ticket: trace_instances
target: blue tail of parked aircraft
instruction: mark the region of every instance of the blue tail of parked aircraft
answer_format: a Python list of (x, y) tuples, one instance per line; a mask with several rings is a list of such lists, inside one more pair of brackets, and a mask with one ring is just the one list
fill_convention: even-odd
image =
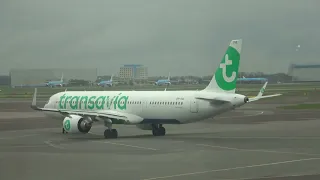
[(110, 79), (111, 80), (103, 81), (100, 82), (96, 85), (103, 87), (109, 87), (113, 86), (113, 74)]
[(50, 87), (54, 87), (58, 86), (63, 87), (65, 84), (63, 78), (63, 72), (60, 80), (61, 81), (48, 81), (46, 84), (46, 86)]
[(171, 85), (170, 76), (170, 72), (168, 78), (169, 79), (161, 79), (155, 82), (155, 85), (161, 86), (162, 85)]

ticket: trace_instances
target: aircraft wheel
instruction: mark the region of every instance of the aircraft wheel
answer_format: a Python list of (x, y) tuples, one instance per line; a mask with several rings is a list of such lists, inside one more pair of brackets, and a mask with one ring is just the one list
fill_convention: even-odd
[(160, 136), (164, 136), (166, 133), (166, 129), (163, 127), (161, 127), (158, 129), (159, 133)]
[(155, 136), (163, 136), (167, 133), (166, 132), (165, 128), (161, 126), (162, 127), (156, 128), (155, 128), (152, 130), (152, 134)]
[(111, 129), (113, 130), (107, 129), (104, 131), (104, 136), (106, 139), (117, 138), (118, 137), (118, 133), (116, 129)]

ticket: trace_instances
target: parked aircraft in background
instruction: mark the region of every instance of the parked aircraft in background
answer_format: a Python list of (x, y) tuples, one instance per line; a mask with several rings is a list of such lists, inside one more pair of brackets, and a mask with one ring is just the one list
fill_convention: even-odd
[(46, 83), (46, 87), (47, 86), (52, 88), (58, 86), (62, 87), (67, 83), (64, 83), (63, 78), (63, 72), (61, 78), (59, 81), (49, 81)]
[(111, 80), (102, 81), (98, 83), (98, 86), (105, 87), (109, 87), (113, 86), (113, 74), (110, 79)]
[(247, 78), (243, 76), (243, 78), (238, 78), (237, 81), (244, 82), (258, 82), (263, 83), (268, 81), (268, 79), (266, 78)]
[(161, 79), (156, 81), (155, 84), (156, 85), (160, 86), (163, 85), (171, 85), (170, 76), (170, 72), (169, 75), (167, 79)]

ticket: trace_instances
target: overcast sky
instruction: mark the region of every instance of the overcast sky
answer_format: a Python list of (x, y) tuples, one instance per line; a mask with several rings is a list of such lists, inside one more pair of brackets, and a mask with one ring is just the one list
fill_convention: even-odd
[[(319, 55), (320, 29), (320, 0), (156, 0), (0, 0), (0, 74), (7, 74), (11, 68), (18, 68), (97, 67), (99, 74), (110, 74), (119, 72), (119, 67), (125, 64), (142, 64), (149, 67), (149, 75), (167, 75), (169, 71), (173, 75), (203, 75), (212, 74), (220, 61), (231, 39), (243, 38), (243, 44), (240, 71), (246, 71), (251, 72), (260, 71), (268, 73), (281, 72), (287, 72), (290, 63), (320, 63)], [(297, 45), (302, 45), (297, 52), (296, 49)]]

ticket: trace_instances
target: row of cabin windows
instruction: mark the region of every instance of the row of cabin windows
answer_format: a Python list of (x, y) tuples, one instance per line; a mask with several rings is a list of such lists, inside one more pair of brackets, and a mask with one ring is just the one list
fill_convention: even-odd
[[(184, 103), (182, 102), (150, 102), (150, 104), (155, 105), (181, 105)], [(128, 101), (128, 104), (141, 104), (141, 101)], [(102, 102), (100, 101), (96, 103), (100, 105)], [(120, 104), (124, 104), (124, 101), (120, 101)], [(80, 101), (79, 104), (81, 103), (85, 103), (85, 101)], [(75, 104), (76, 101), (72, 101), (72, 104)], [(60, 103), (60, 101), (57, 101), (57, 103)], [(62, 101), (62, 103), (65, 103), (65, 101)], [(70, 101), (67, 101), (67, 103), (70, 103)], [(116, 104), (117, 104), (117, 102), (113, 102)]]
[[(128, 101), (128, 104), (141, 104), (141, 101)], [(79, 105), (81, 103), (83, 103), (84, 105), (85, 101), (79, 101)], [(100, 104), (103, 102), (99, 101), (99, 102), (95, 102), (93, 103)], [(120, 101), (119, 104), (124, 104), (124, 101)], [(75, 104), (76, 102), (77, 101), (72, 101), (72, 104)], [(112, 102), (112, 104), (117, 104), (117, 102)], [(65, 103), (65, 102), (66, 101), (62, 101), (62, 104)], [(67, 101), (66, 103), (70, 103), (70, 101)], [(60, 103), (60, 101), (55, 102), (58, 103)]]
[(163, 105), (181, 105), (184, 103), (182, 102), (150, 102), (150, 104), (155, 105), (160, 105), (158, 104)]

